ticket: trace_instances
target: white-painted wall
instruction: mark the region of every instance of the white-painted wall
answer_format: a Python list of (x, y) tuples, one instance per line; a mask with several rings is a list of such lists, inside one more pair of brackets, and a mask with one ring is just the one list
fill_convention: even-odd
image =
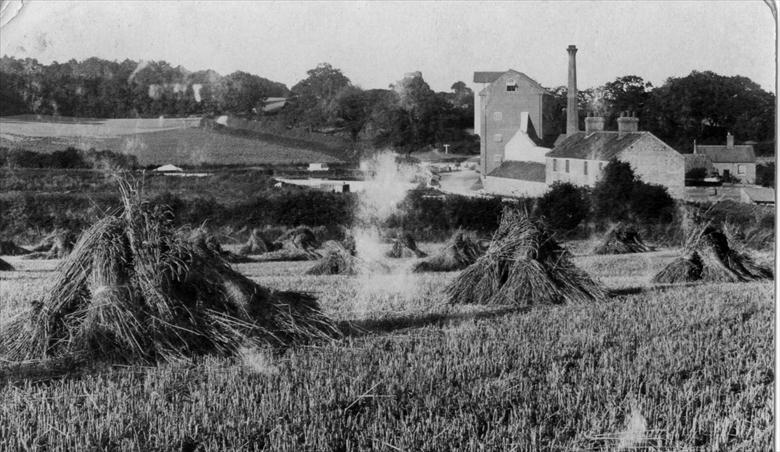
[(542, 197), (549, 187), (543, 182), (538, 182), (522, 180), (510, 178), (504, 178), (492, 176), (484, 177), (483, 186), (485, 193), (507, 196), (520, 197)]

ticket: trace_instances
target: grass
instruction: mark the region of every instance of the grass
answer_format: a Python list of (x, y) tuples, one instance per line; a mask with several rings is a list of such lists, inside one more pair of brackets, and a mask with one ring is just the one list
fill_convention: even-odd
[[(633, 256), (578, 256), (573, 261), (611, 289), (625, 289), (605, 303), (520, 310), (472, 305), (446, 306), (442, 291), (457, 273), (416, 274), (399, 277), (304, 276), (310, 262), (237, 264), (238, 271), (272, 289), (309, 291), (318, 296), (325, 313), (336, 319), (347, 334), (343, 340), (274, 353), (263, 350), (248, 351), (238, 359), (211, 358), (152, 367), (105, 368), (58, 378), (15, 378), (4, 374), (0, 389), (0, 450), (63, 450), (104, 449), (141, 450), (227, 450), (613, 450), (639, 412), (648, 429), (633, 445), (668, 450), (770, 450), (774, 441), (772, 416), (773, 374), (772, 346), (773, 286), (771, 282), (656, 287), (648, 283), (653, 274), (677, 255), (673, 249)], [(44, 293), (54, 264), (7, 258), (19, 271), (0, 275), (1, 316), (5, 317)]]
[(0, 146), (12, 148), (18, 147), (39, 152), (50, 152), (71, 146), (82, 149), (106, 149), (136, 155), (141, 166), (166, 164), (189, 165), (218, 164), (223, 165), (265, 165), (306, 164), (311, 162), (338, 163), (340, 159), (288, 139), (275, 139), (271, 136), (240, 136), (230, 133), (193, 127), (188, 123), (189, 119), (125, 119), (89, 120), (69, 122), (37, 121), (20, 118), (0, 121)]

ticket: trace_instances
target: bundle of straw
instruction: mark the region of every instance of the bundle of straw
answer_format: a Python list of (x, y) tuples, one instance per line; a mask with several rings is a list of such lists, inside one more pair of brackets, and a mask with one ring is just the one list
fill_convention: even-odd
[(412, 258), (410, 257), (423, 258), (428, 255), (419, 249), (412, 235), (408, 232), (403, 234), (393, 242), (392, 249), (386, 253), (386, 256), (392, 258)]
[(210, 234), (202, 226), (190, 232), (188, 240), (194, 247), (203, 247), (208, 249), (214, 253), (220, 256), (229, 263), (245, 263), (254, 262), (254, 260), (248, 257), (223, 249), (217, 238)]
[(257, 255), (265, 253), (269, 251), (269, 247), (262, 234), (262, 230), (258, 228), (254, 228), (251, 233), (247, 243), (239, 249), (238, 254), (243, 255)]
[(635, 227), (621, 223), (609, 230), (601, 244), (594, 249), (594, 254), (620, 254), (639, 253), (651, 251), (652, 249), (644, 243)]
[(374, 273), (388, 273), (390, 268), (383, 264), (376, 262), (370, 262), (356, 256), (354, 249), (350, 250), (343, 244), (332, 240), (324, 243), (322, 249), (323, 257), (312, 267), (305, 273), (309, 275), (350, 275)]
[(652, 278), (654, 283), (671, 283), (700, 281), (717, 282), (739, 282), (766, 279), (773, 279), (773, 272), (771, 268), (761, 265), (753, 260), (749, 255), (740, 252), (730, 247), (726, 235), (720, 230), (714, 227), (709, 223), (694, 227), (691, 231), (680, 255)]
[(601, 285), (595, 282), (584, 272), (574, 266), (567, 251), (558, 245), (542, 224), (530, 220), (528, 216), (512, 209), (505, 209), (500, 225), (494, 236), (486, 253), (460, 274), (446, 290), (450, 303), (468, 303), (524, 306), (546, 304), (582, 303), (606, 299), (607, 293)]
[(437, 253), (424, 260), (417, 263), (413, 266), (412, 271), (416, 273), (421, 272), (444, 272), (461, 270), (467, 267), (476, 261), (484, 252), (477, 238), (472, 234), (461, 230), (457, 230), (442, 249)]
[(13, 266), (9, 263), (1, 259), (0, 260), (0, 271), (13, 271), (15, 270)]
[(70, 256), (61, 264), (54, 284), (42, 300), (4, 325), (0, 331), (0, 353), (8, 360), (24, 360), (70, 358), (84, 360), (139, 361), (144, 362), (171, 361), (199, 354), (235, 355), (243, 346), (264, 345), (278, 346), (319, 338), (333, 337), (338, 333), (332, 322), (321, 313), (315, 299), (309, 295), (287, 292), (275, 292), (262, 287), (232, 269), (222, 257), (207, 247), (193, 246), (175, 232), (167, 212), (142, 204), (137, 190), (127, 182), (120, 181), (124, 209), (121, 215), (110, 215), (99, 221), (82, 235)]

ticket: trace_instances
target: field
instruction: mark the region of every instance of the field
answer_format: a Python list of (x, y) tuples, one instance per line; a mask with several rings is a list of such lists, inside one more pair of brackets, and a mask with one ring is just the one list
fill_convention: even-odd
[[(445, 305), (441, 292), (456, 273), (407, 275), (388, 277), (302, 276), (310, 262), (239, 264), (238, 269), (265, 286), (314, 292), (328, 314), (340, 321), (344, 339), (281, 351), (252, 350), (236, 361), (210, 358), (153, 367), (113, 367), (52, 379), (3, 375), (0, 386), (0, 449), (7, 450), (397, 450), (632, 450), (770, 450), (773, 443), (773, 283), (753, 283), (659, 287), (649, 284), (650, 277), (675, 256), (675, 249), (632, 256), (576, 256), (575, 262), (614, 291), (610, 301), (600, 304), (524, 310)], [(0, 317), (6, 318), (43, 293), (57, 263), (7, 258), (19, 271), (0, 274)], [(427, 244), (427, 252), (439, 245)]]
[(298, 144), (292, 145), (290, 140), (266, 135), (262, 138), (241, 136), (197, 127), (199, 118), (135, 119), (93, 119), (69, 118), (54, 120), (50, 118), (38, 120), (24, 116), (20, 117), (3, 117), (0, 121), (0, 146), (11, 148), (17, 147), (40, 152), (51, 152), (64, 149), (70, 146), (82, 149), (110, 150), (135, 155), (142, 166), (169, 164), (188, 165), (216, 164), (225, 165), (257, 165), (306, 164), (310, 162), (337, 163), (341, 160), (329, 154)]

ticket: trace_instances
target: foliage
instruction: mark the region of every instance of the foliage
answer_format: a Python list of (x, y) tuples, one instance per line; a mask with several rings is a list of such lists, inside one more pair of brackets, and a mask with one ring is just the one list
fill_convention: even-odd
[(224, 77), (211, 70), (190, 72), (180, 66), (174, 67), (164, 61), (135, 61), (127, 59), (121, 62), (103, 60), (95, 57), (79, 62), (73, 59), (65, 63), (40, 64), (36, 59), (18, 59), (6, 56), (0, 59), (0, 115), (31, 114), (100, 118), (172, 115), (209, 114), (227, 111), (238, 113), (250, 112), (265, 97), (286, 96), (288, 91), (285, 85), (254, 75), (239, 71)]
[(593, 216), (597, 221), (618, 222), (625, 221), (639, 223), (670, 223), (673, 219), (675, 210), (675, 204), (665, 187), (658, 185), (645, 183), (635, 176), (629, 163), (613, 159), (604, 167), (603, 175), (593, 188), (592, 195)]
[(138, 167), (137, 158), (132, 155), (117, 153), (108, 150), (98, 151), (91, 149), (84, 151), (71, 147), (67, 149), (50, 153), (42, 153), (16, 148), (12, 149), (0, 148), (0, 167), (5, 167), (10, 169), (21, 168), (75, 169), (134, 169)]
[(578, 227), (582, 222), (587, 220), (590, 209), (590, 199), (587, 187), (579, 187), (567, 182), (555, 182), (551, 187), (536, 203), (535, 214), (544, 218), (549, 227), (558, 232), (569, 232)]
[(701, 180), (707, 177), (707, 172), (706, 168), (702, 167), (696, 167), (691, 169), (685, 173), (685, 179)]
[(775, 162), (769, 162), (764, 164), (758, 164), (756, 167), (756, 183), (762, 186), (767, 187), (775, 187), (776, 167)]

